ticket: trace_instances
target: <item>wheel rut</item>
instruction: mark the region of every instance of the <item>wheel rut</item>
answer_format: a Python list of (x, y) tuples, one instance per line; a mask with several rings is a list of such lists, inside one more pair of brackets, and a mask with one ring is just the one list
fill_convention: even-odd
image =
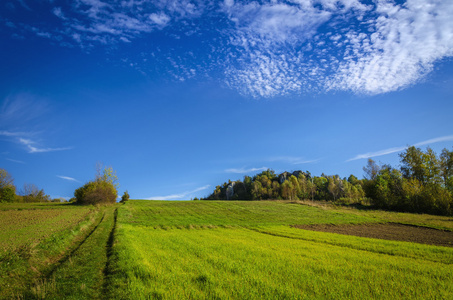
[(107, 259), (103, 272), (103, 277), (104, 275), (102, 289), (104, 298), (108, 298), (107, 295), (109, 295), (109, 279), (111, 272), (111, 263), (112, 265), (111, 259), (113, 252), (113, 247), (117, 222), (118, 212), (118, 208), (116, 208), (114, 212), (113, 223), (113, 225), (108, 237), (106, 248), (106, 255)]

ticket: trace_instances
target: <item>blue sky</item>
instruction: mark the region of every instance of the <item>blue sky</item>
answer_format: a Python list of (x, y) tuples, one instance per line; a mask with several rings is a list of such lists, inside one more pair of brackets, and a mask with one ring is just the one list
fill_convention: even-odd
[(0, 5), (0, 166), (11, 173), (19, 190), (26, 183), (34, 183), (53, 197), (72, 197), (74, 190), (94, 177), (95, 163), (100, 162), (117, 170), (121, 195), (127, 188), (132, 198), (183, 200), (207, 195), (219, 184), (271, 168), (277, 171), (307, 170), (314, 174), (364, 175), (362, 169), (368, 157), (398, 167), (398, 155), (407, 145), (430, 146), (437, 152), (453, 146), (453, 1), (430, 0), (390, 1), (385, 0), (201, 1), (189, 0), (131, 1), (72, 0), (4, 0)]

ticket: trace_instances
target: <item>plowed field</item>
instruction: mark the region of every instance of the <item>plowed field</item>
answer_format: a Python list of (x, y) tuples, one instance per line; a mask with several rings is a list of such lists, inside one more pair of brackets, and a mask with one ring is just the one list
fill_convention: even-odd
[(386, 223), (382, 224), (371, 224), (349, 225), (328, 225), (324, 224), (312, 225), (294, 225), (295, 228), (317, 231), (334, 233), (364, 237), (381, 239), (403, 241), (442, 246), (453, 247), (453, 232), (423, 227), (393, 223)]

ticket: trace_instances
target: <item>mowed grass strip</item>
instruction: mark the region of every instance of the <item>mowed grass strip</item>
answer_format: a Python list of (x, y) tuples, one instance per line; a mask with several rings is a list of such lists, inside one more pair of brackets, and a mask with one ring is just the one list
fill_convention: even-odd
[[(112, 278), (112, 296), (123, 299), (311, 299), (315, 298), (334, 299), (367, 299), (371, 298), (390, 299), (410, 298), (415, 299), (451, 299), (453, 295), (453, 269), (449, 264), (426, 260), (415, 252), (412, 258), (378, 253), (366, 248), (378, 248), (381, 244), (380, 240), (368, 241), (375, 246), (369, 245), (362, 250), (343, 246), (348, 241), (342, 241), (342, 246), (324, 242), (326, 233), (312, 232), (309, 241), (265, 234), (244, 228), (180, 229), (163, 230), (120, 223), (117, 228), (115, 251), (115, 266)], [(427, 251), (437, 251), (439, 247), (425, 246)], [(393, 242), (395, 248), (404, 243)], [(406, 247), (406, 251), (412, 250)]]
[(383, 222), (375, 218), (354, 214), (352, 214), (294, 203), (271, 201), (158, 201), (134, 200), (129, 202), (119, 210), (119, 217), (122, 223), (136, 224), (155, 227), (200, 226), (212, 225), (217, 226), (244, 226), (269, 225), (316, 224), (349, 224)]
[(353, 249), (377, 253), (416, 259), (424, 261), (430, 261), (453, 265), (453, 248), (447, 247), (437, 247), (423, 244), (407, 242), (402, 242), (387, 240), (370, 238), (366, 238), (348, 235), (320, 232), (289, 227), (287, 226), (268, 226), (266, 227), (250, 227), (250, 229), (260, 233), (300, 240), (321, 243)]
[(79, 246), (60, 264), (45, 278), (37, 281), (26, 294), (24, 298), (51, 299), (101, 299), (108, 286), (106, 279), (108, 261), (109, 239), (114, 226), (114, 217), (116, 206), (111, 206), (103, 209), (104, 215), (100, 222)]

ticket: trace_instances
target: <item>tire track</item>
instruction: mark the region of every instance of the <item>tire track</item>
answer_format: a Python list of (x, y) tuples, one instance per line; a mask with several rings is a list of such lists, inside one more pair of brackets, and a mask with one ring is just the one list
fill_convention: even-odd
[(109, 234), (109, 237), (107, 241), (106, 250), (106, 255), (107, 259), (103, 272), (104, 277), (103, 280), (103, 284), (102, 288), (104, 297), (108, 299), (109, 291), (109, 282), (110, 276), (112, 272), (112, 260), (111, 262), (113, 251), (113, 247), (117, 222), (118, 212), (118, 208), (116, 208), (114, 212), (114, 219), (112, 228)]
[(69, 260), (80, 248), (90, 237), (98, 228), (99, 226), (103, 221), (105, 217), (105, 212), (103, 212), (103, 214), (100, 220), (92, 230), (79, 242), (75, 248), (71, 250), (68, 254), (65, 255), (54, 264), (52, 266), (45, 276), (43, 280), (48, 279), (50, 279), (55, 272), (58, 268)]

